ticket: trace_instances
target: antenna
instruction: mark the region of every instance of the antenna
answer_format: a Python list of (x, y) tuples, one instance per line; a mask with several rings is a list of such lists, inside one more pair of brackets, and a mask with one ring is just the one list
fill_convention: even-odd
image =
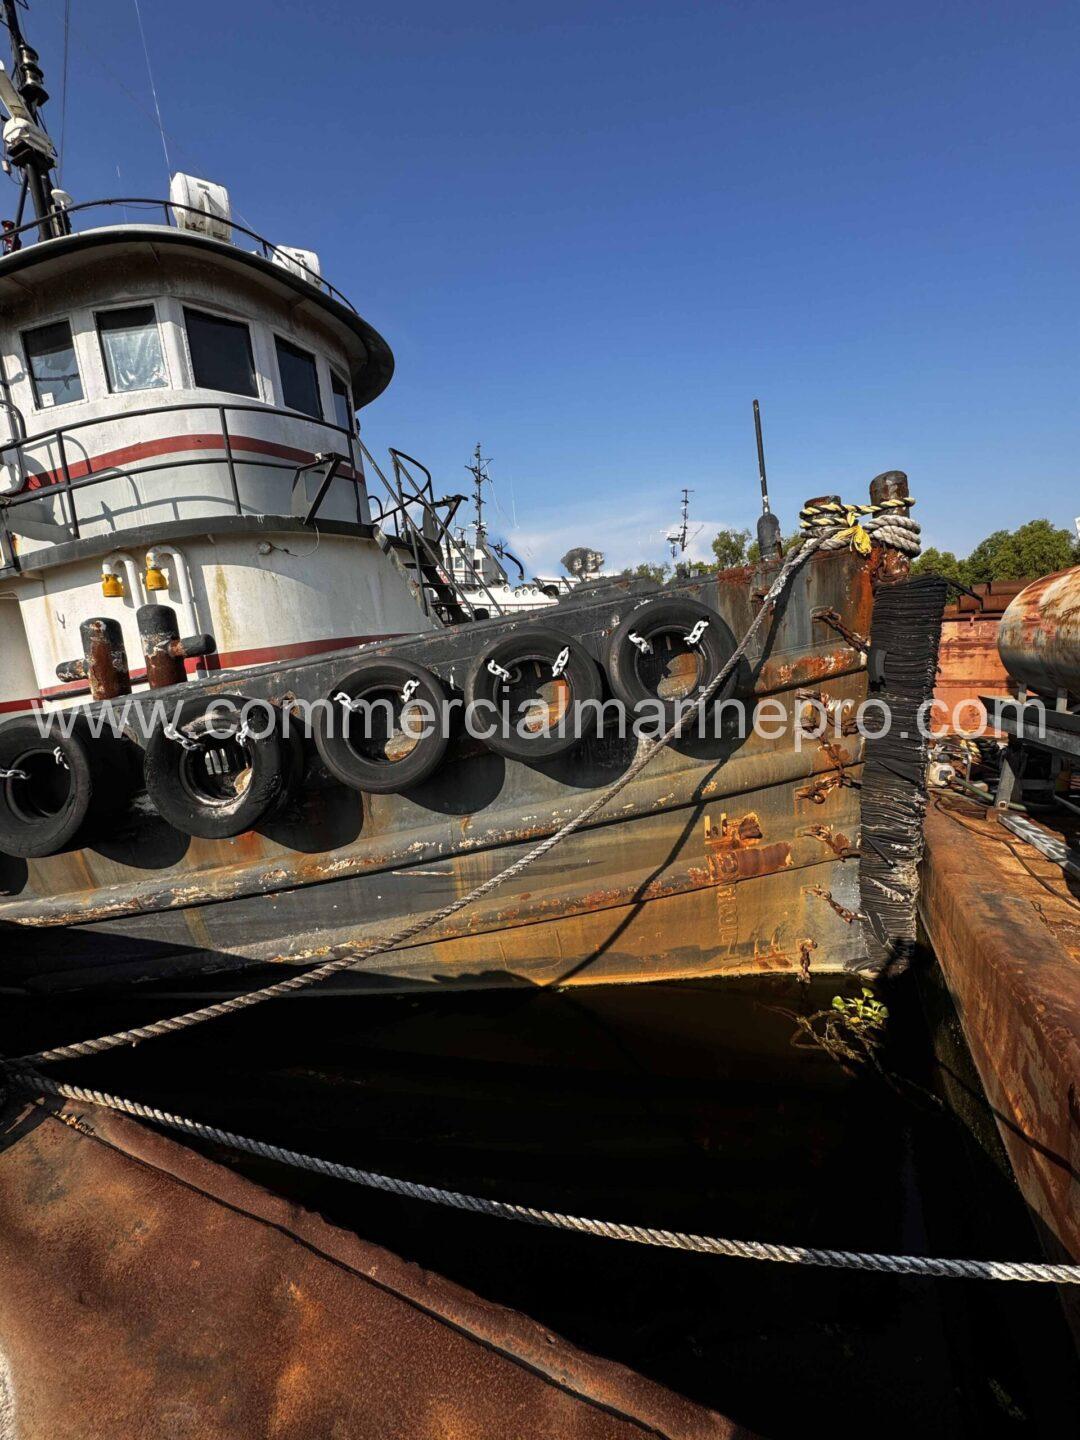
[(11, 117), (3, 128), (3, 140), (10, 162), (22, 171), (39, 223), (39, 233), (42, 240), (70, 232), (70, 225), (62, 210), (55, 204), (52, 172), (57, 160), (57, 154), (40, 118), (39, 109), (48, 100), (37, 52), (23, 39), (16, 0), (2, 0), (2, 19), (9, 33), (13, 65), (11, 78), (0, 66), (0, 100)]
[(476, 443), (472, 464), (465, 467), (474, 478), (474, 501), (476, 516), (477, 542), (480, 544), (486, 532), (483, 520), (483, 485), (492, 483), (487, 468), (491, 462), (490, 457), (486, 458), (482, 457), (481, 445)]
[(763, 561), (769, 554), (782, 555), (781, 527), (778, 518), (771, 512), (764, 452), (761, 416), (759, 401), (755, 398), (753, 402), (753, 409), (762, 505), (762, 512), (757, 524), (757, 535), (759, 548)]
[(666, 537), (676, 569), (680, 569), (680, 562), (686, 551), (689, 541), (689, 522), (690, 496), (694, 491), (684, 487), (682, 491), (682, 496), (680, 514), (680, 524), (668, 531)]

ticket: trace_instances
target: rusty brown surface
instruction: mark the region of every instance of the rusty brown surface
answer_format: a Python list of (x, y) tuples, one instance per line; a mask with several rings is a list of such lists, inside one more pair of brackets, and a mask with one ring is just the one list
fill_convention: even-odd
[(965, 1037), (1024, 1198), (1065, 1253), (1080, 1261), (1080, 905), (1062, 870), (967, 803), (944, 796), (928, 811), (919, 911), (962, 1022)]
[(1079, 567), (1047, 576), (1032, 583), (1011, 602), (1001, 619), (998, 641), (1001, 660), (1012, 679), (1039, 693), (1053, 697), (1060, 691), (1080, 696), (1080, 571)]
[[(998, 637), (1002, 614), (1027, 584), (1023, 581), (998, 581), (973, 586), (974, 595), (961, 593), (944, 611), (939, 655), (938, 676), (934, 694), (936, 703), (931, 722), (934, 734), (945, 734), (952, 731), (977, 732), (985, 723), (985, 708), (980, 704), (979, 696), (1008, 693), (1011, 683), (998, 651)], [(997, 735), (1001, 733), (989, 728), (988, 734)]]
[(683, 1440), (748, 1436), (750, 1432), (617, 1364), (585, 1354), (521, 1314), (490, 1303), (347, 1232), (123, 1117), (88, 1106), (41, 1107), (8, 1106), (0, 1126), (0, 1429), (20, 1440), (243, 1440), (328, 1440), (339, 1436), (354, 1440), (517, 1440), (639, 1440), (644, 1435)]
[(119, 623), (109, 618), (92, 618), (81, 623), (80, 632), (84, 652), (81, 658), (57, 666), (57, 677), (63, 681), (84, 680), (88, 682), (92, 699), (96, 701), (112, 700), (131, 694), (132, 689), (126, 652)]

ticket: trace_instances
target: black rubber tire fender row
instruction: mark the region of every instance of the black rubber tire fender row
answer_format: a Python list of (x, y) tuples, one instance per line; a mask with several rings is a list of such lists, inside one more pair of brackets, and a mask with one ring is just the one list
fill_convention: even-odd
[(0, 726), (0, 820), (0, 852), (24, 859), (44, 858), (94, 842), (127, 807), (141, 784), (138, 747), (108, 732), (95, 737), (83, 717), (76, 717), (70, 726), (64, 716), (65, 735), (57, 723), (45, 734), (35, 717), (19, 717)]
[[(578, 640), (551, 626), (526, 625), (504, 636), (483, 651), (470, 667), (465, 684), (465, 701), (485, 728), (484, 743), (501, 756), (527, 761), (550, 759), (568, 750), (594, 725), (604, 692), (600, 668)], [(561, 734), (557, 725), (521, 728), (531, 713), (524, 708), (529, 704), (550, 705), (557, 701), (556, 721), (562, 713), (573, 715), (575, 707), (592, 706), (576, 713), (581, 724), (564, 726)], [(535, 695), (514, 707), (511, 700), (512, 687), (521, 682)], [(557, 682), (560, 693), (545, 700), (541, 692)]]
[[(441, 680), (426, 668), (406, 660), (372, 657), (360, 662), (335, 685), (325, 704), (317, 710), (314, 730), (316, 747), (327, 769), (340, 781), (353, 789), (376, 794), (397, 793), (422, 783), (441, 762), (449, 740), (442, 717), (449, 693)], [(380, 730), (378, 705), (382, 702), (391, 708), (393, 723)], [(395, 733), (409, 749), (395, 758), (386, 753)]]
[[(703, 603), (680, 597), (660, 597), (647, 600), (627, 614), (611, 636), (607, 652), (607, 674), (612, 691), (631, 711), (644, 702), (662, 701), (667, 722), (674, 720), (678, 706), (694, 699), (720, 672), (734, 651), (736, 641), (721, 616)], [(660, 650), (666, 637), (675, 636), (698, 658), (697, 682), (681, 696), (667, 697), (660, 695), (657, 681), (661, 663)]]
[(159, 726), (147, 742), (144, 761), (146, 792), (159, 814), (178, 832), (206, 839), (231, 838), (254, 828), (284, 807), (297, 785), (303, 766), (298, 736), (285, 737), (280, 713), (260, 704), (250, 734), (241, 734), (236, 723), (245, 713), (245, 696), (194, 696), (182, 703), (174, 722), (176, 732), (188, 739), (188, 746)]

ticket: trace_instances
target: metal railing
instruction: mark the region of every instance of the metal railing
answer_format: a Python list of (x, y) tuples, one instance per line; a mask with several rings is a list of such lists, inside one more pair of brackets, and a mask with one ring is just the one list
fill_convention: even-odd
[[(158, 502), (138, 489), (139, 478), (223, 463), (228, 479), (232, 513), (238, 516), (260, 513), (243, 507), (238, 468), (291, 471), (293, 491), (318, 460), (319, 451), (297, 448), (296, 458), (269, 458), (238, 443), (229, 416), (250, 414), (301, 423), (333, 438), (332, 454), (341, 454), (352, 472), (332, 480), (354, 485), (357, 524), (366, 524), (362, 502), (367, 498), (374, 523), (411, 551), (423, 611), (430, 615), (434, 607), (424, 573), (424, 564), (439, 566), (439, 582), (452, 592), (456, 602), (470, 618), (476, 610), (453, 574), (453, 555), (460, 555), (476, 590), (484, 592), (493, 615), (504, 612), (465, 548), (449, 527), (464, 496), (457, 495), (435, 500), (431, 473), (417, 460), (391, 448), (393, 481), (385, 473), (354, 430), (300, 411), (258, 403), (186, 401), (84, 417), (27, 436), (21, 413), (13, 406), (18, 434), (0, 447), (0, 464), (10, 464), (13, 453), (23, 481), (19, 490), (0, 495), (0, 571), (18, 569), (14, 536), (41, 539), (42, 521), (17, 524), (18, 510), (59, 498), (67, 517), (47, 524), (72, 540), (82, 539), (78, 500), (81, 492), (120, 480), (133, 484), (135, 510)], [(178, 413), (216, 416), (218, 430), (207, 435), (208, 449), (189, 457), (154, 458), (145, 464), (108, 464), (95, 468), (95, 458), (81, 452), (74, 464), (69, 449), (73, 433), (145, 418)], [(389, 503), (370, 491), (365, 461), (382, 485)], [(51, 467), (35, 477), (27, 452), (38, 451), (32, 463)], [(311, 504), (307, 520), (314, 521), (325, 494)], [(408, 466), (422, 470), (426, 481), (418, 483)], [(43, 463), (40, 451), (54, 448), (56, 465), (51, 454)], [(110, 534), (122, 537), (125, 527), (118, 524)], [(76, 476), (72, 470), (83, 465), (88, 473)]]
[[(315, 460), (315, 451), (306, 459), (271, 458), (237, 448), (228, 416), (248, 413), (300, 422), (334, 437), (338, 448), (344, 436), (346, 456), (355, 473), (341, 478), (349, 483), (365, 478), (358, 450), (360, 443), (355, 432), (332, 422), (293, 410), (261, 404), (195, 401), (153, 406), (79, 419), (0, 445), (0, 463), (10, 463), (8, 457), (15, 451), (24, 480), (20, 490), (0, 496), (0, 533), (6, 562), (13, 555), (12, 532), (20, 533), (12, 518), (12, 511), (59, 496), (63, 497), (71, 539), (81, 539), (77, 497), (81, 492), (119, 479), (135, 481), (140, 476), (223, 463), (228, 476), (233, 513), (244, 515), (237, 467), (289, 470), (295, 477)], [(106, 465), (94, 470), (94, 458), (80, 455), (76, 466), (86, 465), (88, 474), (74, 478), (68, 440), (74, 432), (157, 415), (200, 412), (215, 415), (220, 431), (210, 439), (220, 438), (223, 462), (209, 452), (186, 458), (156, 459), (146, 465)], [(26, 451), (54, 445), (59, 473), (50, 469), (44, 482), (34, 483), (35, 476), (29, 469)], [(356, 487), (357, 523), (364, 523), (361, 487)], [(137, 499), (138, 506), (154, 502)]]
[[(177, 211), (199, 216), (206, 224), (215, 223), (256, 242), (263, 259), (272, 260), (276, 256), (281, 257), (283, 268), (304, 271), (302, 278), (356, 314), (355, 308), (346, 296), (321, 275), (299, 260), (285, 248), (274, 244), (256, 232), (231, 219), (224, 220), (202, 209), (169, 200), (144, 197), (122, 197), (85, 201), (51, 212), (59, 220), (70, 220), (71, 216), (99, 208), (126, 207), (145, 207), (162, 212), (166, 227), (180, 229), (175, 217)], [(4, 232), (3, 241), (8, 252), (15, 248), (11, 243), (30, 231), (39, 229), (42, 222), (37, 218)], [(189, 230), (190, 235), (204, 232)], [(48, 244), (48, 240), (34, 243)]]
[[(470, 618), (475, 618), (476, 607), (454, 574), (453, 558), (460, 557), (472, 583), (470, 588), (484, 593), (492, 616), (505, 613), (462, 541), (452, 532), (452, 522), (465, 496), (456, 494), (436, 499), (432, 474), (423, 463), (390, 446), (393, 481), (388, 478), (361, 440), (360, 449), (364, 459), (378, 477), (394, 504), (386, 510), (377, 498), (368, 494), (372, 504), (380, 505), (376, 521), (384, 531), (392, 521), (394, 536), (409, 546), (415, 568), (422, 582), (422, 559), (434, 551), (431, 557), (441, 568), (440, 581), (454, 594), (456, 602)], [(422, 605), (426, 613), (431, 614), (432, 601), (421, 584)], [(422, 472), (424, 479), (420, 483), (410, 470), (410, 465)]]

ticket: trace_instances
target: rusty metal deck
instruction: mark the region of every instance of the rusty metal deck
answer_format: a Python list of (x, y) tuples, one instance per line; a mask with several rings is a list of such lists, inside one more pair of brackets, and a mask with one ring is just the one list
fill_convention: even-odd
[(1020, 1188), (1054, 1246), (1080, 1261), (1080, 888), (1055, 864), (1005, 830), (981, 808), (952, 796), (939, 798), (927, 814), (919, 911), (960, 1017), (964, 1033)]
[(17, 1104), (0, 1112), (0, 1434), (7, 1440), (252, 1440), (373, 1440), (377, 1437), (488, 1440), (637, 1440), (643, 1436), (699, 1440), (749, 1436), (750, 1432), (617, 1364), (586, 1355), (519, 1313), (494, 1305), (318, 1218), (193, 1152), (121, 1116), (88, 1107)]

